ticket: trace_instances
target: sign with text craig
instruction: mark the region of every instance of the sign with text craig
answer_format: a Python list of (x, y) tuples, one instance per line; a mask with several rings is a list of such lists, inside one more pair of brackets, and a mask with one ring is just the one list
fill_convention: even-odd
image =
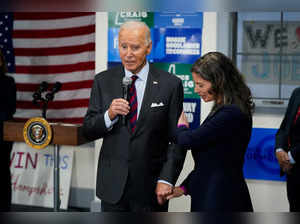
[[(11, 160), (10, 164), (12, 189), (12, 203), (17, 204), (29, 205), (45, 207), (53, 207), (53, 179), (54, 157), (54, 146), (51, 145), (42, 150), (37, 150), (30, 147), (23, 143), (14, 143), (13, 149), (11, 153)], [(68, 149), (69, 146), (62, 146), (60, 152), (60, 189), (61, 209), (67, 209), (69, 197), (73, 159), (73, 150)]]

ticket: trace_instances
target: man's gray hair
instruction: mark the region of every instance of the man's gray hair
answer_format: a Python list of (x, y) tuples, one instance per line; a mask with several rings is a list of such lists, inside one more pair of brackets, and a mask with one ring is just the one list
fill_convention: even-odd
[(150, 29), (147, 24), (141, 21), (134, 20), (131, 20), (127, 21), (120, 26), (120, 31), (118, 32), (120, 32), (124, 29), (129, 29), (138, 28), (142, 27), (146, 29), (146, 35), (145, 33), (146, 39), (146, 45), (148, 45), (152, 42), (151, 38)]

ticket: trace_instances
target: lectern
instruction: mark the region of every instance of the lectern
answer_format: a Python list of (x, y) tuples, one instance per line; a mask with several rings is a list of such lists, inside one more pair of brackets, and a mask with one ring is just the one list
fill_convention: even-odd
[[(77, 146), (88, 142), (88, 140), (83, 137), (82, 132), (82, 125), (77, 125), (58, 123), (50, 123), (52, 130), (53, 135), (52, 139), (51, 144), (54, 144), (54, 171), (53, 169), (54, 175), (54, 211), (59, 211), (60, 207), (59, 188), (59, 155), (60, 145), (64, 145)], [(5, 121), (3, 127), (3, 135), (3, 139), (6, 141), (20, 142), (24, 142), (23, 131), (24, 126), (26, 122), (21, 122)]]

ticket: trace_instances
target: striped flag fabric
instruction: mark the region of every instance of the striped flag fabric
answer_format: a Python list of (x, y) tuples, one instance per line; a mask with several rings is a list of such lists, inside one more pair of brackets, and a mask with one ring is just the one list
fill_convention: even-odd
[(9, 73), (15, 80), (17, 88), (17, 110), (13, 118), (19, 121), (25, 121), (32, 117), (42, 117), (41, 105), (37, 105), (33, 104), (33, 95), (43, 81), (49, 84), (49, 92), (56, 82), (60, 82), (62, 85), (61, 90), (55, 94), (54, 100), (48, 103), (47, 118), (48, 122), (59, 122), (81, 124), (88, 106), (90, 93), (95, 73), (95, 13), (85, 12), (81, 13), (75, 12), (58, 12), (52, 13), (38, 12), (40, 13), (32, 12), (20, 13), (0, 13), (0, 46), (5, 57)]

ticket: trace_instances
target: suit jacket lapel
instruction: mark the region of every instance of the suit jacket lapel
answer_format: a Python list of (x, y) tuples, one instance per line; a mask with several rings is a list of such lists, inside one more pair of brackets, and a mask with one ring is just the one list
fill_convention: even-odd
[(223, 106), (222, 106), (218, 108), (214, 111), (211, 111), (206, 118), (202, 123), (201, 125), (202, 125), (208, 121), (213, 117), (215, 117), (213, 116), (217, 113), (216, 112), (220, 110)]
[(143, 100), (141, 107), (140, 113), (138, 118), (135, 131), (134, 130), (133, 135), (135, 135), (143, 129), (141, 128), (146, 126), (142, 125), (146, 123), (144, 122), (146, 118), (148, 113), (149, 113), (152, 102), (154, 102), (155, 96), (157, 96), (159, 92), (159, 74), (153, 72), (152, 66), (150, 64), (149, 72), (145, 89)]

